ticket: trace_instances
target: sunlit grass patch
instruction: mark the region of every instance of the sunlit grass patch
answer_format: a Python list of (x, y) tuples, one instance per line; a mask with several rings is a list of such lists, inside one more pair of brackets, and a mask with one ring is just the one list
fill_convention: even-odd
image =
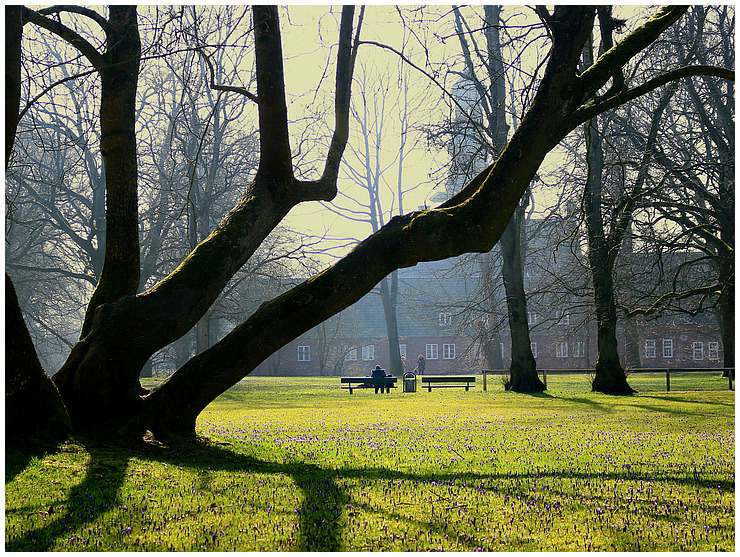
[(380, 394), (340, 391), (337, 379), (253, 379), (248, 379), (209, 406), (198, 421), (198, 433), (209, 438), (187, 446), (135, 450), (74, 441), (16, 467), (19, 473), (6, 478), (6, 550), (436, 550), (734, 550), (734, 395), (729, 392), (648, 393), (632, 397), (609, 397), (578, 388), (555, 388), (546, 395), (531, 396), (495, 391), (448, 389), (431, 392)]

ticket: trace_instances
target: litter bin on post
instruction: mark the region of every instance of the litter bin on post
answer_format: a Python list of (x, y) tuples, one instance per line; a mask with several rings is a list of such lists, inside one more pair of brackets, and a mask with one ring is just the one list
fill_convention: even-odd
[(416, 379), (416, 374), (412, 372), (406, 372), (403, 377), (403, 393), (410, 392), (416, 392), (416, 388), (417, 384)]

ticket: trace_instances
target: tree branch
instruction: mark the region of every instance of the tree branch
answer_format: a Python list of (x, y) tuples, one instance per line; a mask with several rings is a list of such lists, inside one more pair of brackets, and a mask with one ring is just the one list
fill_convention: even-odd
[(241, 87), (215, 84), (215, 70), (211, 61), (207, 54), (200, 48), (194, 49), (200, 54), (205, 61), (209, 69), (210, 79), (210, 88), (217, 91), (231, 92), (235, 92), (244, 96), (256, 104), (259, 104), (258, 97), (245, 88)]
[(584, 88), (584, 99), (591, 97), (595, 93), (623, 68), (626, 63), (656, 40), (658, 36), (684, 14), (688, 10), (688, 6), (668, 6), (662, 8), (644, 24), (607, 51), (590, 67), (582, 73), (579, 79)]
[(44, 16), (64, 12), (75, 13), (89, 18), (96, 22), (104, 32), (108, 23), (108, 22), (103, 16), (91, 9), (79, 6), (69, 5), (59, 5), (38, 10), (38, 13)]
[(694, 65), (675, 69), (650, 80), (643, 84), (605, 99), (597, 99), (576, 110), (571, 117), (574, 125), (578, 125), (606, 111), (626, 103), (652, 91), (670, 82), (687, 77), (705, 75), (723, 78), (731, 81), (735, 81), (735, 71), (714, 66)]
[(252, 10), (255, 36), (255, 51), (258, 104), (260, 147), (260, 161), (257, 175), (268, 173), (273, 180), (292, 181), (293, 173), (289, 139), (287, 107), (285, 97), (284, 71), (278, 13), (278, 8), (274, 6), (255, 5)]
[(104, 64), (103, 57), (96, 48), (80, 35), (71, 29), (60, 23), (46, 17), (40, 13), (23, 7), (23, 19), (47, 30), (55, 34), (67, 42), (74, 47), (87, 58), (91, 65), (97, 70), (101, 70)]

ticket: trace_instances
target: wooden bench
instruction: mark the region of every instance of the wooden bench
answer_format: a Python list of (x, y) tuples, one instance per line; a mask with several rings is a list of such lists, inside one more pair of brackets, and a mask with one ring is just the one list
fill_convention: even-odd
[(384, 392), (389, 393), (391, 388), (396, 388), (396, 384), (397, 378), (394, 376), (388, 376), (384, 377), (342, 377), (340, 380), (342, 385), (341, 389), (348, 389), (351, 395), (355, 389), (374, 388), (376, 395), (380, 389), (381, 394)]
[(464, 387), (467, 392), (471, 384), (475, 384), (475, 376), (458, 376), (454, 375), (446, 376), (429, 376), (423, 375), (418, 377), (421, 379), (422, 384), (422, 388), (427, 388), (430, 393), (433, 388)]

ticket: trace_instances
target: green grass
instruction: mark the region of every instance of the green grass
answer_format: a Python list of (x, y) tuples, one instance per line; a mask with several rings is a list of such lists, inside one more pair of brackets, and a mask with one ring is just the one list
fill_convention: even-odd
[(199, 440), (189, 445), (127, 448), (75, 438), (44, 453), (6, 452), (6, 550), (353, 550), (583, 550), (734, 551), (734, 393), (727, 391), (648, 392), (631, 397), (609, 397), (588, 392), (586, 376), (552, 377), (547, 395), (529, 396), (503, 392), (499, 380), (489, 380), (489, 391), (456, 389), (402, 393), (400, 388), (386, 395), (340, 390), (338, 379), (248, 378), (208, 407), (198, 421)]

